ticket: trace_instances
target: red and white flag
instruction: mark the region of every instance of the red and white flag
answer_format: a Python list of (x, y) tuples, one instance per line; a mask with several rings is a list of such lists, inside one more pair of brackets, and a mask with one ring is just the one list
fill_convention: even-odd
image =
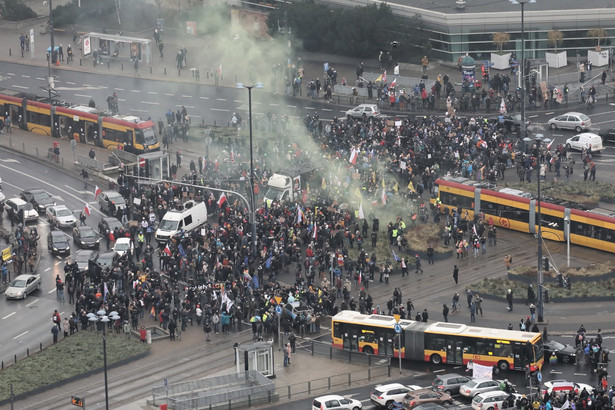
[(387, 80), (386, 70), (385, 70), (382, 76), (382, 80), (384, 84), (385, 82), (386, 84)]
[(169, 256), (173, 255), (172, 254), (172, 253), (170, 249), (168, 244), (167, 244), (164, 249), (163, 252)]
[(218, 206), (221, 207), (225, 203), (227, 199), (225, 193), (222, 193), (217, 202)]
[(313, 235), (313, 239), (317, 239), (317, 232), (318, 230), (317, 225), (318, 224), (314, 223)]
[(388, 200), (387, 195), (384, 188), (383, 187), (381, 198), (382, 205), (386, 205)]
[(360, 206), (358, 212), (358, 216), (359, 220), (361, 220), (365, 219), (364, 211), (362, 206), (362, 202), (361, 201)]
[(395, 78), (390, 85), (390, 88), (395, 87), (397, 79), (398, 78)]
[(87, 216), (90, 216), (91, 214), (91, 209), (88, 203), (86, 202), (85, 204), (84, 211)]
[(547, 146), (547, 150), (550, 150), (554, 142), (554, 139), (550, 141)]
[(102, 191), (97, 185), (95, 188), (95, 194), (94, 192), (95, 197), (95, 201), (96, 200), (100, 193), (101, 195)]
[(357, 160), (358, 156), (359, 150), (353, 147), (351, 150), (351, 153), (349, 161), (352, 165), (356, 165)]

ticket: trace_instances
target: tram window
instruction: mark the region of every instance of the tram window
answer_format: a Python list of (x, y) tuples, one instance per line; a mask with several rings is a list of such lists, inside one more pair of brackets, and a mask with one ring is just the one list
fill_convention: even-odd
[(135, 133), (136, 143), (139, 144), (143, 144), (145, 143), (145, 139), (142, 131), (140, 130), (134, 130), (136, 131)]
[(447, 205), (451, 205), (456, 207), (460, 207), (466, 209), (473, 209), (473, 198), (453, 194), (448, 192), (440, 191), (440, 199), (443, 204)]
[(130, 140), (127, 134), (127, 132), (105, 128), (104, 130), (105, 132), (105, 139), (107, 140), (116, 142), (121, 143), (130, 143)]
[(563, 222), (564, 222), (563, 218), (553, 216), (549, 215), (543, 213), (541, 216), (542, 224), (543, 227), (546, 227), (559, 230), (563, 230)]
[(40, 125), (47, 126), (51, 126), (51, 119), (50, 115), (38, 113), (36, 112), (28, 111), (28, 122), (33, 123)]

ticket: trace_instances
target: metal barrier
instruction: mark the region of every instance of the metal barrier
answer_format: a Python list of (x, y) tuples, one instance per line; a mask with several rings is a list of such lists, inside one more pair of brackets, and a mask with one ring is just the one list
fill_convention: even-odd
[(104, 171), (106, 167), (104, 162), (93, 159), (88, 156), (79, 154), (78, 153), (77, 158), (78, 163), (88, 168), (98, 171), (102, 172)]

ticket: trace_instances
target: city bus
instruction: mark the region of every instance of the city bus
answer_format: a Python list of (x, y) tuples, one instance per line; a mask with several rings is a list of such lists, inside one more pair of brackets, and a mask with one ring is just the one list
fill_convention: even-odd
[(112, 115), (95, 107), (74, 105), (54, 102), (50, 103), (48, 99), (13, 90), (0, 89), (0, 117), (10, 116), (14, 125), (24, 130), (57, 138), (73, 139), (80, 143), (85, 143), (107, 148), (120, 148), (137, 154), (160, 150), (160, 144), (156, 136), (154, 123), (150, 121), (145, 121), (138, 117), (127, 115)]
[[(538, 201), (532, 198), (531, 194), (515, 189), (499, 187), (461, 177), (444, 177), (436, 180), (437, 197), (441, 203), (440, 212), (448, 214), (458, 211), (463, 216), (467, 210), (470, 220), (474, 220), (475, 215), (480, 215), (485, 222), (500, 227), (532, 234), (537, 234), (538, 219), (537, 215)], [(569, 223), (570, 243), (613, 253), (615, 249), (615, 217), (604, 209), (584, 209), (577, 205), (569, 203), (558, 204), (541, 201), (541, 217), (542, 235), (544, 239), (563, 242), (567, 240), (567, 223)], [(435, 203), (435, 198), (430, 202)]]
[[(425, 361), (437, 364), (443, 363), (448, 364), (465, 365), (471, 360), (475, 363), (487, 366), (496, 366), (501, 370), (523, 370), (529, 365), (532, 371), (540, 369), (544, 361), (543, 340), (540, 333), (470, 326), (463, 324), (447, 322), (433, 322), (427, 323), (404, 319), (396, 323), (395, 317), (375, 314), (367, 315), (348, 310), (340, 312), (332, 318), (332, 347), (341, 349), (358, 351), (381, 356), (401, 357), (405, 359)], [(400, 333), (394, 331), (397, 323)]]

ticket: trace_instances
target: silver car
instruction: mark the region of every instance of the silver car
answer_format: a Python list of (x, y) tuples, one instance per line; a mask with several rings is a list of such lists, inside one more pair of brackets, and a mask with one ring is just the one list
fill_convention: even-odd
[(18, 276), (10, 283), (9, 287), (5, 290), (5, 295), (7, 299), (26, 299), (27, 295), (39, 289), (41, 280), (40, 275), (28, 274), (23, 274)]
[(459, 392), (463, 395), (467, 397), (473, 398), (477, 394), (491, 391), (500, 390), (500, 384), (498, 381), (486, 378), (476, 378), (478, 379), (473, 379), (459, 388)]
[(376, 117), (380, 116), (380, 110), (376, 104), (362, 104), (354, 108), (346, 111), (346, 115), (356, 118), (360, 118), (364, 115), (367, 117)]
[(547, 123), (550, 128), (554, 130), (559, 128), (564, 129), (570, 129), (574, 130), (579, 133), (585, 130), (589, 130), (591, 126), (591, 119), (585, 114), (577, 112), (569, 112), (556, 117), (550, 119)]

